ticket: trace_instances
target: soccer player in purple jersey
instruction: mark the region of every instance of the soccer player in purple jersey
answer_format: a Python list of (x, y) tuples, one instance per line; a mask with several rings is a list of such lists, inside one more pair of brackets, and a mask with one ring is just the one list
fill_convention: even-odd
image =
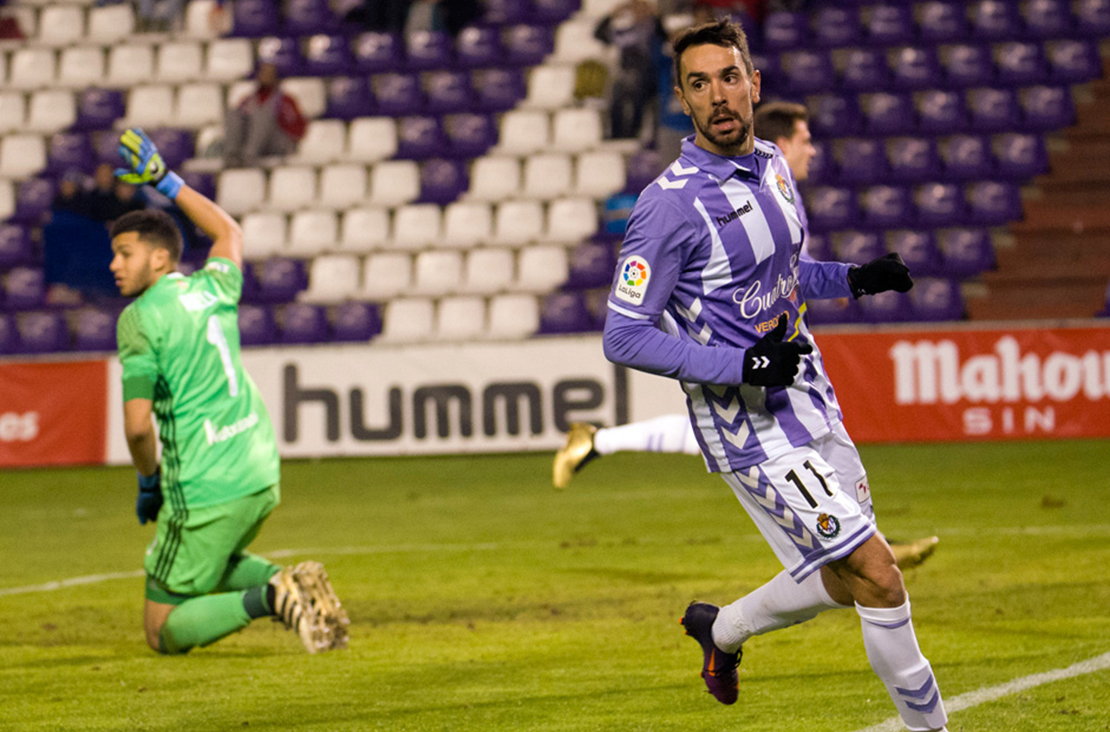
[(756, 635), (809, 620), (825, 609), (854, 606), (861, 619), (866, 653), (909, 730), (944, 731), (947, 718), (932, 669), (918, 647), (903, 579), (889, 546), (876, 530), (863, 464), (841, 421), (839, 405), (804, 320), (804, 297), (831, 298), (909, 289), (913, 283), (901, 259), (888, 256), (859, 267), (801, 259), (805, 219), (790, 170), (777, 148), (753, 137), (753, 105), (759, 101), (761, 76), (753, 67), (745, 35), (739, 26), (724, 20), (687, 29), (674, 40), (676, 93), (696, 130), (683, 144), (681, 156), (643, 192), (633, 209), (609, 299), (603, 346), (610, 361), (681, 381), (696, 439), (711, 471), (720, 472), (786, 569), (756, 591), (723, 608), (699, 601), (688, 606), (682, 624), (703, 648), (703, 677), (710, 692), (726, 705), (738, 700), (738, 666), (743, 642)]

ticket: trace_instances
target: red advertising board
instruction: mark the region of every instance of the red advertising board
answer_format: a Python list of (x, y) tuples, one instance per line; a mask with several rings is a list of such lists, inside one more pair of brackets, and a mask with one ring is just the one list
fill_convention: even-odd
[(107, 361), (101, 360), (45, 363), (0, 363), (0, 467), (104, 463), (107, 411)]
[(863, 442), (1023, 439), (1110, 436), (1110, 326), (1047, 329), (933, 330), (817, 334), (818, 342), (853, 439)]

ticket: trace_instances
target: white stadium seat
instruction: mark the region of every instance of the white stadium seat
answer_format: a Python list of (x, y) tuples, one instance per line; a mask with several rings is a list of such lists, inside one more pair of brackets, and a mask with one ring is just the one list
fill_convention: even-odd
[[(213, 41), (208, 44), (207, 51), (204, 78), (210, 81), (216, 81), (226, 83), (242, 79), (252, 73), (254, 64), (254, 52), (249, 40), (244, 38), (228, 38)], [(207, 0), (190, 0), (189, 7), (190, 8)]]
[(135, 19), (133, 9), (129, 2), (89, 8), (88, 18), (87, 41), (108, 45), (130, 38), (134, 30)]
[(36, 91), (32, 94), (28, 110), (26, 129), (37, 132), (52, 133), (71, 126), (76, 120), (76, 100), (72, 91), (61, 89)]
[(229, 109), (238, 107), (240, 103), (254, 92), (257, 86), (256, 82), (249, 80), (240, 80), (232, 83), (228, 86), (226, 97), (226, 108)]
[(623, 156), (616, 152), (604, 151), (592, 151), (579, 154), (576, 161), (573, 193), (597, 199), (603, 199), (622, 190), (626, 182), (626, 166)]
[(105, 55), (103, 49), (98, 46), (83, 46), (64, 49), (60, 55), (57, 80), (59, 85), (72, 88), (80, 88), (99, 85), (103, 83), (105, 71)]
[(549, 200), (569, 193), (572, 186), (573, 168), (570, 156), (557, 153), (539, 153), (526, 158), (524, 164), (524, 197)]
[(26, 113), (26, 102), (23, 92), (0, 92), (0, 133), (20, 130), (24, 124)]
[(624, 4), (625, 0), (583, 0), (581, 10), (582, 15), (591, 18), (600, 19), (616, 10), (618, 7)]
[(490, 301), (488, 333), (490, 338), (507, 339), (520, 339), (534, 334), (539, 326), (539, 307), (535, 296), (524, 294), (506, 294), (494, 296)]
[(432, 250), (419, 253), (415, 261), (415, 280), (412, 290), (414, 294), (438, 297), (455, 293), (461, 288), (462, 280), (463, 256), (461, 252), (448, 250)]
[(420, 195), (420, 175), (419, 168), (415, 162), (410, 160), (389, 160), (375, 163), (370, 171), (369, 203), (382, 206), (398, 206), (415, 200)]
[(267, 197), (267, 206), (273, 209), (290, 212), (309, 207), (315, 201), (316, 195), (317, 176), (314, 168), (301, 166), (278, 166), (271, 171)]
[(363, 266), (362, 287), (360, 295), (372, 300), (384, 301), (406, 292), (411, 287), (412, 273), (412, 257), (408, 253), (398, 252), (384, 252), (367, 255)]
[(563, 23), (556, 28), (555, 37), (554, 53), (550, 59), (563, 63), (576, 64), (589, 59), (604, 59), (607, 55), (607, 47), (593, 35), (597, 22), (589, 18), (577, 18)]
[(499, 141), (494, 150), (499, 153), (525, 155), (549, 148), (550, 128), (549, 114), (542, 110), (517, 110), (507, 111), (501, 118), (499, 129)]
[(40, 135), (28, 134), (12, 134), (4, 136), (0, 142), (0, 178), (22, 178), (32, 175), (45, 167), (46, 161), (46, 146), (44, 138)]
[(521, 164), (519, 158), (501, 155), (481, 157), (475, 160), (471, 168), (470, 189), (466, 196), (467, 200), (486, 201), (499, 201), (518, 196), (521, 188)]
[(396, 153), (398, 148), (398, 137), (395, 119), (388, 117), (365, 117), (352, 120), (348, 130), (347, 160), (370, 163), (388, 159)]
[(573, 105), (575, 101), (574, 93), (576, 81), (576, 67), (569, 65), (545, 65), (532, 68), (528, 78), (527, 95), (521, 104), (522, 108), (553, 110)]
[(496, 207), (494, 235), (490, 244), (510, 246), (520, 246), (538, 240), (543, 232), (543, 205), (537, 201), (506, 201)]
[(562, 109), (554, 113), (552, 125), (552, 149), (560, 151), (579, 152), (598, 147), (602, 141), (602, 127), (600, 113), (596, 110), (587, 108)]
[(513, 252), (507, 248), (490, 249), (474, 249), (467, 253), (464, 269), (461, 291), (475, 294), (492, 295), (509, 289), (514, 279), (515, 259)]
[(553, 291), (566, 281), (569, 274), (568, 259), (566, 249), (560, 246), (531, 246), (521, 249), (518, 258), (518, 271), (514, 289), (526, 292), (545, 293)]
[(390, 248), (416, 250), (433, 246), (439, 243), (442, 223), (440, 207), (435, 204), (425, 203), (423, 204), (409, 204), (397, 208), (394, 213)]
[(382, 249), (388, 245), (390, 220), (389, 210), (383, 208), (373, 208), (361, 207), (347, 210), (343, 213), (339, 246), (342, 251), (364, 253)]
[(109, 52), (107, 84), (114, 86), (128, 87), (152, 82), (154, 70), (154, 51), (152, 46), (139, 44), (124, 44), (112, 47)]
[(300, 256), (314, 256), (335, 248), (339, 237), (338, 215), (333, 211), (311, 210), (296, 213), (291, 217), (287, 250), (289, 254)]
[(380, 339), (388, 343), (405, 343), (424, 342), (432, 337), (434, 325), (434, 303), (431, 299), (419, 298), (392, 299), (386, 307), (383, 318), (383, 330)]
[(169, 85), (143, 85), (131, 88), (127, 96), (126, 113), (125, 118), (127, 126), (137, 126), (151, 128), (169, 126), (174, 123), (174, 88)]
[(437, 306), (433, 334), (434, 341), (463, 342), (482, 338), (486, 331), (486, 304), (484, 298), (473, 296), (456, 296), (441, 299)]
[(281, 82), (281, 89), (295, 98), (302, 113), (307, 119), (313, 119), (322, 115), (326, 107), (326, 90), (323, 79), (311, 77), (296, 77), (286, 79)]
[(15, 207), (15, 195), (14, 186), (11, 181), (0, 179), (0, 220), (8, 219), (14, 213)]
[(367, 166), (360, 164), (336, 164), (324, 166), (320, 175), (320, 191), (318, 205), (333, 209), (346, 208), (360, 204), (365, 199), (368, 180)]
[(347, 127), (345, 121), (332, 119), (313, 120), (308, 123), (305, 136), (299, 142), (297, 151), (289, 162), (296, 162), (314, 164), (322, 164), (340, 160), (344, 157), (344, 152), (347, 133)]
[(23, 47), (15, 50), (11, 57), (8, 81), (8, 86), (14, 89), (30, 90), (52, 86), (55, 78), (57, 59), (57, 53), (53, 48), (33, 47)]
[(339, 302), (356, 297), (359, 293), (360, 263), (357, 256), (338, 254), (316, 256), (311, 263), (309, 273), (309, 285), (307, 290), (301, 293), (298, 299), (303, 301), (332, 303)]
[(487, 241), (492, 236), (492, 209), (489, 204), (482, 202), (453, 202), (445, 208), (443, 220), (443, 233), (442, 242), (444, 246), (464, 248), (474, 247)]
[(85, 33), (85, 9), (77, 5), (51, 4), (41, 10), (39, 20), (39, 33), (35, 40), (42, 44), (58, 47), (66, 46), (80, 41)]
[(211, 38), (217, 36), (217, 31), (212, 28), (210, 21), (211, 14), (217, 6), (216, 0), (190, 0), (186, 5), (185, 12), (184, 33), (187, 37), (199, 39)]
[(543, 237), (546, 241), (569, 243), (577, 242), (596, 233), (598, 226), (597, 204), (591, 199), (581, 198), (562, 198), (551, 202), (548, 209), (547, 224)]
[(243, 214), (259, 208), (265, 200), (266, 190), (266, 179), (263, 170), (255, 168), (242, 168), (240, 169), (226, 169), (220, 172), (217, 184), (217, 204), (233, 216)]
[(257, 212), (244, 215), (242, 219), (243, 241), (243, 255), (248, 259), (262, 259), (280, 253), (284, 249), (287, 238), (287, 220), (285, 215), (279, 212)]
[(157, 49), (156, 80), (163, 82), (183, 82), (194, 81), (201, 78), (204, 64), (203, 45), (198, 41), (181, 40), (164, 43)]
[(173, 125), (198, 129), (208, 124), (221, 123), (224, 118), (223, 93), (219, 84), (203, 82), (199, 83), (187, 83), (178, 87)]

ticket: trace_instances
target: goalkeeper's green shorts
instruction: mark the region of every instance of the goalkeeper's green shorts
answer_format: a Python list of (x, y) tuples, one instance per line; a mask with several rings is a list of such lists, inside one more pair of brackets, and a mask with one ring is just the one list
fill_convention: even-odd
[(213, 592), (228, 568), (230, 558), (243, 552), (259, 532), (264, 521), (280, 501), (280, 486), (275, 485), (256, 493), (224, 504), (189, 510), (184, 514), (170, 512), (168, 503), (160, 514), (155, 537), (146, 550), (144, 566), (147, 575), (146, 598), (154, 602), (177, 605), (193, 597)]

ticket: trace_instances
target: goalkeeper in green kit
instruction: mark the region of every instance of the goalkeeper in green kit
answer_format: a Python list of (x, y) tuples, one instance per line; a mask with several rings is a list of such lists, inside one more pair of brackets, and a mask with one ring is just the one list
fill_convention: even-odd
[[(175, 271), (183, 247), (180, 233), (170, 216), (158, 210), (133, 211), (116, 220), (111, 231), (113, 258), (110, 267), (122, 295), (137, 298), (120, 315), (117, 330), (122, 375), (126, 439), (138, 475), (138, 522), (157, 521), (156, 535), (146, 551), (145, 634), (149, 646), (164, 654), (179, 654), (214, 642), (262, 617), (275, 617), (297, 633), (310, 654), (346, 646), (348, 618), (319, 563), (309, 561), (285, 569), (245, 550), (280, 499), (278, 451), (271, 421), (256, 386), (241, 365), (237, 315), (242, 286), (242, 231), (229, 215), (166, 168), (158, 150), (140, 128), (122, 134), (119, 151), (129, 166), (116, 172), (125, 183), (154, 185), (214, 241), (205, 267), (189, 277)], [(158, 420), (161, 455), (159, 462), (153, 418)]]

